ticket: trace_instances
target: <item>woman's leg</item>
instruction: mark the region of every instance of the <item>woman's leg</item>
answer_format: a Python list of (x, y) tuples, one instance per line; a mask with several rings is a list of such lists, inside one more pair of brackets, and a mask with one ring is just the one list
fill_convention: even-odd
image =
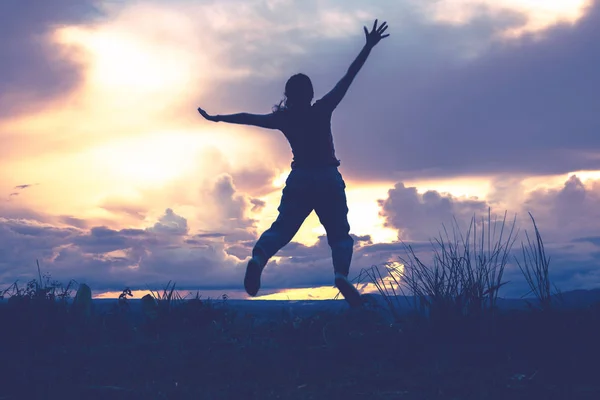
[(350, 229), (347, 217), (348, 210), (345, 192), (345, 184), (339, 171), (335, 168), (330, 170), (324, 175), (324, 179), (319, 179), (319, 192), (314, 201), (315, 209), (320, 221), (325, 228), (329, 245), (331, 249), (335, 278), (335, 283), (351, 306), (359, 306), (362, 302), (359, 292), (347, 279), (349, 272), (352, 257), (354, 241), (349, 233)]
[(256, 295), (260, 287), (260, 278), (263, 268), (271, 257), (292, 240), (306, 218), (312, 212), (313, 208), (311, 201), (310, 183), (301, 171), (292, 171), (289, 176), (282, 194), (281, 202), (278, 208), (279, 214), (276, 220), (267, 231), (262, 234), (255, 245), (252, 252), (252, 258), (248, 264), (244, 283), (247, 292), (252, 296)]
[(348, 210), (345, 192), (345, 183), (336, 168), (328, 171), (318, 183), (319, 192), (315, 197), (314, 202), (315, 210), (320, 221), (326, 230), (328, 243), (331, 248), (333, 261), (334, 271), (348, 276), (352, 255), (354, 241), (349, 234), (350, 228), (347, 217)]

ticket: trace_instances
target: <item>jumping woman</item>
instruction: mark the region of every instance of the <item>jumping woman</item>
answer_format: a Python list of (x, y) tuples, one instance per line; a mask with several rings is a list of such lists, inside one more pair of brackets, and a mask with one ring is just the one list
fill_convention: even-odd
[(280, 130), (290, 143), (293, 155), (290, 173), (286, 181), (278, 211), (279, 215), (270, 228), (262, 234), (252, 250), (252, 256), (247, 266), (244, 282), (245, 289), (250, 296), (256, 296), (260, 288), (261, 274), (269, 259), (292, 240), (306, 218), (314, 210), (326, 231), (328, 243), (331, 249), (335, 284), (352, 308), (362, 305), (360, 294), (348, 279), (354, 241), (349, 234), (350, 227), (347, 218), (348, 209), (345, 192), (345, 183), (338, 169), (340, 162), (335, 155), (331, 126), (332, 113), (343, 98), (355, 77), (367, 59), (373, 47), (390, 34), (384, 34), (388, 27), (386, 21), (378, 27), (376, 19), (371, 31), (364, 27), (366, 43), (343, 77), (329, 93), (312, 105), (314, 93), (311, 81), (305, 74), (294, 74), (285, 85), (285, 99), (269, 114), (260, 115), (245, 113), (212, 116), (199, 107), (198, 112), (208, 121), (248, 125)]

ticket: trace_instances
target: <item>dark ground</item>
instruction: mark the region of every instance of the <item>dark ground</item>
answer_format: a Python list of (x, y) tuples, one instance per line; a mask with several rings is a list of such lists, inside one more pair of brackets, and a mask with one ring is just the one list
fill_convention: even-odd
[(69, 307), (45, 302), (17, 306), (0, 304), (1, 399), (69, 399), (84, 396), (88, 399), (499, 399), (600, 399), (600, 311), (599, 307), (543, 313), (532, 311), (505, 311), (493, 317), (457, 321), (441, 320), (434, 323), (409, 317), (393, 324), (375, 310), (350, 311), (341, 302), (339, 307), (299, 314), (282, 307), (261, 317), (230, 304), (189, 302), (161, 312), (154, 318), (146, 318), (126, 307), (96, 312), (88, 320), (71, 312)]

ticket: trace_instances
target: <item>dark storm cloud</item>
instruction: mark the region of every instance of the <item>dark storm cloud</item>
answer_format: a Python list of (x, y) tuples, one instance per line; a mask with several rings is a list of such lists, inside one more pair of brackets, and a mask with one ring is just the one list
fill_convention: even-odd
[(67, 92), (80, 81), (80, 71), (79, 66), (66, 59), (61, 49), (52, 43), (48, 35), (54, 28), (63, 24), (72, 24), (88, 21), (99, 14), (94, 7), (95, 0), (2, 0), (0, 4), (0, 53), (3, 59), (0, 68), (0, 116), (25, 112), (41, 104), (48, 99)]
[[(363, 8), (388, 20), (392, 36), (375, 49), (333, 117), (334, 140), (344, 171), (349, 177), (367, 180), (401, 180), (421, 177), (509, 173), (542, 174), (600, 168), (600, 114), (596, 111), (600, 100), (599, 52), (593, 47), (600, 37), (600, 2), (596, 1), (576, 26), (558, 25), (546, 29), (539, 40), (527, 35), (519, 39), (494, 40), (494, 36), (507, 29), (525, 25), (527, 18), (514, 12), (496, 12), (482, 7), (472, 22), (462, 25), (450, 25), (432, 22), (405, 3), (383, 8), (372, 2)], [(312, 77), (316, 99), (326, 93), (341, 77), (362, 46), (361, 26), (357, 23), (356, 34), (349, 34), (347, 38), (316, 38), (306, 34), (285, 33), (279, 37), (306, 49), (299, 54), (290, 54), (286, 48), (277, 50), (277, 56), (249, 49), (241, 49), (236, 53), (240, 64), (247, 66), (268, 64), (267, 55), (278, 61), (285, 58), (274, 70), (281, 75), (265, 76), (257, 71), (258, 76), (249, 81), (215, 89), (221, 92), (215, 105), (215, 112), (243, 111), (266, 112), (279, 100), (286, 78), (300, 70)], [(291, 157), (285, 138), (273, 135), (274, 157), (282, 163)]]
[[(488, 174), (517, 172), (530, 174), (557, 173), (586, 169), (600, 169), (600, 137), (597, 133), (600, 122), (597, 106), (600, 102), (600, 75), (596, 74), (600, 66), (600, 54), (593, 47), (600, 37), (600, 3), (597, 3), (575, 27), (559, 26), (549, 29), (539, 42), (528, 37), (493, 46), (475, 60), (461, 64), (437, 62), (427, 78), (415, 68), (410, 75), (391, 72), (369, 77), (375, 86), (387, 80), (387, 90), (377, 92), (377, 105), (358, 118), (348, 113), (338, 126), (343, 133), (338, 139), (349, 161), (346, 168), (354, 174), (370, 177), (389, 175), (417, 177), (422, 176), (450, 176), (458, 174)], [(386, 58), (384, 43), (370, 61)], [(397, 57), (394, 64), (403, 62)]]

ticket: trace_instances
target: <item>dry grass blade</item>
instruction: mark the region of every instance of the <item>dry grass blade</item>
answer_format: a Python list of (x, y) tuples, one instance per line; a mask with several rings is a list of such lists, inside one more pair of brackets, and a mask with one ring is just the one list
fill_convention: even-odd
[[(550, 257), (546, 256), (544, 244), (540, 233), (534, 218), (530, 212), (529, 215), (534, 226), (535, 236), (535, 241), (532, 241), (526, 231), (527, 246), (522, 242), (522, 264), (515, 256), (515, 260), (525, 279), (530, 289), (530, 290), (524, 297), (530, 294), (534, 295), (538, 301), (540, 309), (545, 311), (552, 309), (552, 287), (549, 276), (549, 271)], [(554, 285), (555, 294), (561, 295), (559, 291)]]

